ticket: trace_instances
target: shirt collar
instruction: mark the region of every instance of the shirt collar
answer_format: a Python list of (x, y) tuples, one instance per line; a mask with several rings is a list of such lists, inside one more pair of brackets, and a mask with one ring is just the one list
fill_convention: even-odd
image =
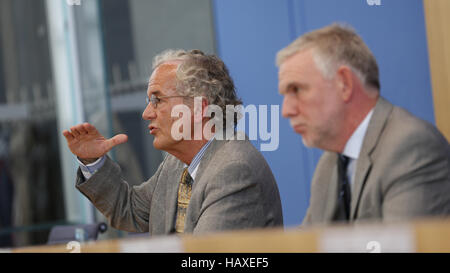
[(195, 179), (195, 175), (197, 171), (199, 164), (206, 150), (214, 139), (214, 137), (213, 137), (206, 143), (194, 157), (189, 166), (185, 164), (185, 167), (188, 167), (188, 171), (194, 181)]
[(354, 132), (350, 138), (347, 142), (343, 151), (342, 154), (352, 159), (356, 159), (360, 156), (359, 155), (362, 145), (369, 123), (370, 120), (374, 110), (372, 107), (372, 109), (366, 116)]

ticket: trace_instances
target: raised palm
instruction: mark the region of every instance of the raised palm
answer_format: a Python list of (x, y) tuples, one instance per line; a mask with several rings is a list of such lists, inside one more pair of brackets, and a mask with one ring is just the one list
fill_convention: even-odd
[(88, 161), (92, 161), (104, 155), (115, 146), (126, 142), (128, 138), (126, 134), (119, 134), (107, 140), (103, 135), (102, 136), (94, 126), (88, 123), (83, 123), (70, 128), (70, 131), (66, 130), (63, 131), (63, 134), (67, 140), (68, 146), (72, 153), (77, 156), (81, 159)]

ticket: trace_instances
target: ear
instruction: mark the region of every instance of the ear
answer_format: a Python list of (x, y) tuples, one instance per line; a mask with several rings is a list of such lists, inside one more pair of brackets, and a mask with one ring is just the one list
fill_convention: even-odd
[(202, 97), (195, 97), (194, 100), (194, 122), (197, 123), (201, 123), (206, 113), (208, 105), (208, 102), (206, 98)]
[(339, 91), (340, 95), (344, 102), (348, 102), (351, 98), (353, 94), (354, 84), (354, 74), (350, 67), (344, 66), (342, 66), (337, 69), (336, 76), (337, 84)]

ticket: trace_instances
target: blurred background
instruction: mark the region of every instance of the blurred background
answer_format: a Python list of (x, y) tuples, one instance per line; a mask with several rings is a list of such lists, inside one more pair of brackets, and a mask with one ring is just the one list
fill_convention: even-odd
[[(132, 185), (139, 184), (151, 177), (163, 158), (162, 152), (153, 148), (152, 139), (141, 116), (145, 103), (146, 89), (153, 56), (166, 48), (200, 49), (205, 52), (219, 55), (228, 66), (244, 104), (267, 105), (280, 105), (282, 100), (277, 91), (277, 69), (274, 61), (276, 52), (304, 33), (337, 21), (351, 24), (372, 50), (379, 63), (381, 74), (381, 94), (393, 103), (401, 106), (423, 119), (436, 124), (449, 139), (449, 97), (447, 74), (450, 54), (442, 56), (441, 52), (448, 52), (448, 33), (442, 7), (450, 8), (444, 1), (400, 0), (262, 0), (5, 0), (0, 0), (0, 247), (15, 247), (47, 243), (50, 229), (56, 225), (68, 225), (106, 221), (74, 186), (77, 167), (76, 158), (70, 153), (61, 132), (73, 125), (87, 121), (93, 124), (107, 137), (124, 132), (130, 137), (128, 142), (115, 148), (110, 154), (120, 165), (128, 182)], [(321, 152), (316, 149), (306, 149), (280, 113), (279, 147), (276, 151), (262, 152), (272, 169), (280, 189), (286, 228), (300, 225), (308, 206), (311, 177)], [(103, 238), (125, 237), (126, 233), (110, 228)], [(256, 140), (252, 142), (258, 149), (263, 141)]]

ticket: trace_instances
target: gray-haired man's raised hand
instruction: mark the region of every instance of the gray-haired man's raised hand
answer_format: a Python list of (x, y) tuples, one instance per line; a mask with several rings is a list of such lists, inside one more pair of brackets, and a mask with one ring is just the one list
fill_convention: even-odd
[(67, 141), (68, 146), (72, 153), (78, 157), (84, 164), (88, 164), (93, 162), (104, 155), (115, 146), (124, 143), (128, 140), (128, 136), (124, 134), (119, 134), (107, 140), (103, 135), (102, 136), (94, 126), (88, 123), (82, 123), (84, 124), (79, 124), (72, 127), (68, 130), (64, 130), (63, 134)]

